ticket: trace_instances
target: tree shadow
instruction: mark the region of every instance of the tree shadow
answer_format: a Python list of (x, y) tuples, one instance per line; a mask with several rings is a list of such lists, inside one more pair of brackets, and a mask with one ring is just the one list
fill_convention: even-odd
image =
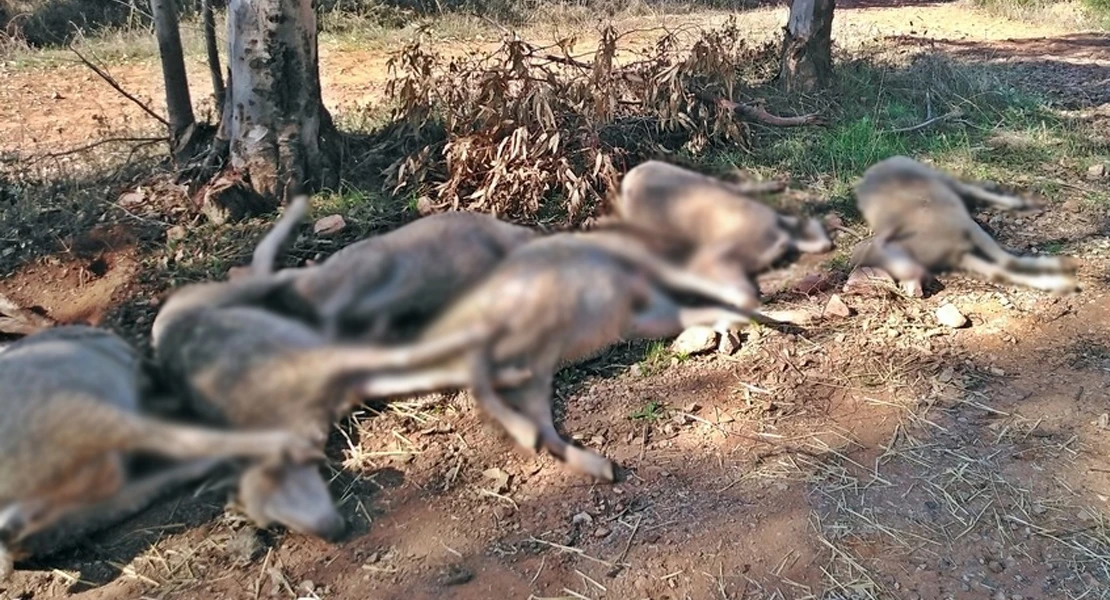
[(989, 65), (1004, 69), (1017, 77), (1023, 85), (1047, 96), (1062, 108), (1077, 109), (1104, 106), (1110, 101), (1110, 34), (1094, 33), (1076, 33), (1049, 38), (1028, 38), (991, 41), (940, 40), (911, 35), (891, 36), (886, 39), (905, 45), (927, 47), (967, 63)]

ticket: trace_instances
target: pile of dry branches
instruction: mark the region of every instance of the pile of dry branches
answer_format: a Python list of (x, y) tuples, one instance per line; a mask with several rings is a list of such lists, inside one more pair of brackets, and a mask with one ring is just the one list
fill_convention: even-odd
[(680, 43), (680, 32), (670, 31), (647, 49), (632, 48), (613, 27), (603, 29), (596, 50), (583, 56), (573, 54), (574, 40), (563, 40), (549, 47), (536, 47), (508, 33), (495, 53), (445, 60), (415, 40), (390, 60), (389, 98), (395, 103), (392, 126), (386, 129), (387, 155), (402, 156), (385, 171), (394, 193), (405, 192), (420, 198), (422, 211), (465, 208), (520, 218), (546, 215), (573, 225), (595, 214), (598, 202), (617, 186), (618, 174), (640, 159), (684, 151), (695, 155), (713, 147), (748, 144), (748, 120), (776, 126), (804, 125), (819, 122), (816, 116), (777, 117), (752, 104), (735, 100), (749, 90), (739, 89), (753, 65), (775, 61), (774, 47), (751, 48), (733, 21), (720, 28), (699, 32), (691, 45)]

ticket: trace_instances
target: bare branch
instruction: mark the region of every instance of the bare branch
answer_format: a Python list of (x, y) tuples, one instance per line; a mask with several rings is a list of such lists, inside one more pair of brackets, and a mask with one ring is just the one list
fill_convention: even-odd
[(720, 110), (734, 111), (749, 120), (771, 126), (780, 127), (789, 127), (824, 124), (825, 120), (818, 113), (789, 117), (785, 117), (772, 114), (756, 104), (744, 103), (738, 103), (728, 99), (715, 97), (704, 92), (697, 92), (696, 97), (705, 102), (715, 104)]
[(159, 115), (146, 104), (133, 95), (123, 89), (121, 85), (109, 74), (87, 58), (71, 43), (69, 48), (81, 61), (86, 66), (123, 96), (135, 104), (150, 116), (158, 121), (169, 130), (170, 124), (164, 117)]
[(953, 118), (957, 118), (963, 116), (963, 112), (958, 108), (939, 116), (928, 119), (916, 125), (888, 130), (883, 133), (906, 133), (926, 128), (934, 124)]
[(135, 142), (145, 144), (170, 141), (168, 137), (163, 136), (161, 137), (123, 137), (107, 138), (88, 144), (64, 151), (49, 153), (32, 158), (30, 162), (37, 162), (38, 160), (58, 158), (87, 151), (106, 144), (120, 142)]

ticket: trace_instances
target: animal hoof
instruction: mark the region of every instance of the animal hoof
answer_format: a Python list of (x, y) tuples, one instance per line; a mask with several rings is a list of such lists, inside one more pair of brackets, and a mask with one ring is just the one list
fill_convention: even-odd
[(596, 452), (574, 446), (568, 446), (565, 455), (565, 463), (576, 471), (612, 483), (615, 479), (613, 462)]

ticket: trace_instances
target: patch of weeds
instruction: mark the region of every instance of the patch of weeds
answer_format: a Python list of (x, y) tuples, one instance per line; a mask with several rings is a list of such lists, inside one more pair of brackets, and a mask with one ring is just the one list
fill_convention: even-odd
[(662, 403), (658, 401), (652, 400), (630, 414), (629, 417), (632, 420), (653, 423), (662, 420), (666, 417), (666, 406)]
[(847, 276), (851, 268), (851, 257), (849, 253), (845, 252), (839, 252), (825, 261), (822, 266), (823, 270), (827, 270), (834, 273), (839, 273)]
[(1060, 255), (1064, 253), (1067, 245), (1064, 241), (1053, 240), (1044, 243), (1039, 246), (1041, 253), (1051, 255)]
[(689, 358), (688, 354), (682, 353), (676, 353), (670, 350), (663, 341), (653, 341), (648, 346), (643, 359), (639, 364), (639, 368), (641, 376), (649, 376), (663, 371), (675, 359), (681, 362)]

